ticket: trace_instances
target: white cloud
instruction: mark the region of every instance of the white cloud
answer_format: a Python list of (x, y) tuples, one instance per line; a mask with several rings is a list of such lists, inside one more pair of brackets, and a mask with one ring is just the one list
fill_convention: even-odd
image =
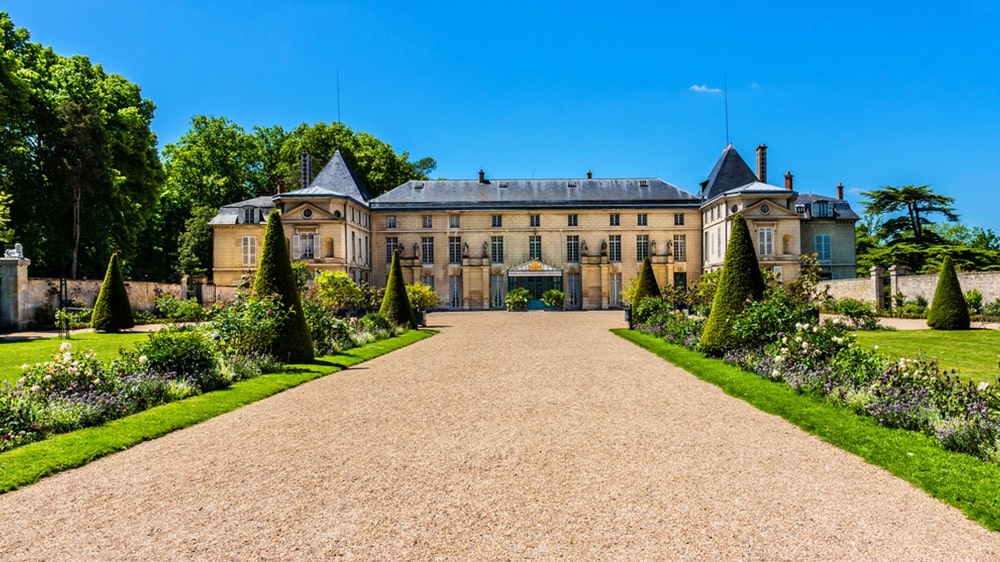
[(688, 88), (692, 91), (702, 93), (722, 93), (722, 90), (717, 88), (711, 88), (704, 84), (702, 85), (693, 85)]

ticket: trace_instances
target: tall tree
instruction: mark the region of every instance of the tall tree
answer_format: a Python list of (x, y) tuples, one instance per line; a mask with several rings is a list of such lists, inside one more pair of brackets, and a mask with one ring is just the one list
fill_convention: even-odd
[(30, 255), (35, 275), (72, 274), (74, 260), (77, 275), (98, 277), (111, 253), (118, 249), (126, 267), (138, 249), (137, 239), (144, 230), (162, 181), (155, 136), (149, 129), (155, 107), (142, 97), (139, 87), (116, 75), (110, 75), (83, 56), (64, 57), (29, 40), (28, 31), (15, 27), (6, 13), (0, 12), (0, 40), (4, 47), (0, 60), (0, 188), (10, 194), (14, 234)]
[(867, 214), (880, 217), (901, 212), (899, 216), (888, 218), (881, 224), (880, 235), (893, 241), (900, 241), (909, 239), (918, 244), (938, 241), (932, 230), (925, 228), (933, 223), (928, 219), (928, 215), (940, 214), (950, 221), (958, 221), (958, 215), (954, 212), (954, 198), (934, 193), (928, 185), (908, 185), (900, 187), (890, 186), (861, 193), (869, 200), (863, 203)]

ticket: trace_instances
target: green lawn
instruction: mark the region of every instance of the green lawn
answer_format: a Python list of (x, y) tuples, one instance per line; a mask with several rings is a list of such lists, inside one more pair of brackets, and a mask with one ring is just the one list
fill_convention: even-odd
[(961, 378), (977, 382), (985, 381), (996, 384), (1000, 368), (997, 363), (1000, 358), (1000, 330), (989, 330), (983, 329), (963, 331), (928, 330), (864, 331), (856, 333), (858, 343), (867, 348), (879, 345), (878, 351), (896, 359), (902, 356), (913, 358), (920, 352), (927, 358), (938, 358), (939, 366), (944, 370), (956, 370)]
[(870, 418), (856, 415), (850, 410), (813, 397), (797, 393), (783, 384), (767, 380), (716, 359), (707, 358), (701, 354), (636, 331), (617, 329), (612, 332), (654, 353), (709, 383), (765, 412), (780, 416), (802, 429), (895, 475), (924, 490), (930, 495), (959, 509), (973, 520), (994, 531), (1000, 531), (1000, 465), (984, 462), (969, 455), (943, 450), (932, 438), (916, 432), (881, 427)]
[[(0, 343), (0, 381), (6, 380), (12, 382), (16, 381), (22, 375), (22, 366), (50, 360), (63, 341), (58, 338), (49, 338), (36, 340)], [(128, 349), (148, 337), (148, 333), (127, 333), (117, 334), (86, 332), (73, 335), (69, 341), (75, 351), (93, 350), (101, 361), (107, 361), (118, 356), (120, 348)]]
[[(162, 405), (103, 425), (54, 436), (46, 440), (25, 445), (0, 454), (0, 493), (28, 485), (54, 473), (84, 465), (99, 458), (171, 432), (188, 427), (290, 388), (377, 357), (431, 336), (436, 332), (428, 330), (412, 330), (397, 337), (377, 342), (336, 355), (322, 357), (309, 364), (287, 365), (285, 373), (265, 375), (233, 384), (230, 388), (194, 396), (187, 399)], [(12, 348), (34, 342), (20, 342), (15, 344), (3, 344), (3, 349)]]

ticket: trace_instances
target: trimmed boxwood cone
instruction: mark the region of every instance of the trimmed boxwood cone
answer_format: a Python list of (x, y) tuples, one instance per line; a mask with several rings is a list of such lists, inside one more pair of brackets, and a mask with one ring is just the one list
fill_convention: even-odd
[(128, 295), (120, 268), (117, 253), (111, 256), (108, 267), (92, 312), (91, 326), (94, 330), (102, 332), (115, 332), (134, 327), (134, 320)]
[(417, 328), (415, 316), (407, 295), (400, 262), (398, 249), (394, 250), (385, 291), (379, 313), (397, 325), (412, 328)]
[(702, 352), (712, 356), (721, 356), (732, 344), (732, 322), (743, 310), (749, 301), (759, 300), (763, 296), (765, 285), (747, 224), (742, 214), (737, 214), (734, 219), (732, 235), (727, 249), (723, 268), (709, 317), (699, 343), (699, 348)]
[(631, 304), (633, 311), (637, 309), (639, 304), (643, 298), (650, 297), (660, 297), (661, 293), (651, 266), (650, 258), (646, 257), (642, 263), (636, 287)]
[(288, 314), (280, 328), (279, 333), (272, 345), (272, 353), (278, 360), (291, 363), (302, 363), (314, 360), (314, 349), (310, 331), (304, 315), (295, 280), (285, 239), (279, 211), (273, 209), (269, 215), (264, 238), (262, 251), (252, 290), (259, 295), (278, 294)]
[(953, 264), (950, 257), (945, 257), (931, 306), (927, 318), (927, 323), (930, 328), (940, 330), (966, 330), (970, 328), (971, 322), (966, 302)]

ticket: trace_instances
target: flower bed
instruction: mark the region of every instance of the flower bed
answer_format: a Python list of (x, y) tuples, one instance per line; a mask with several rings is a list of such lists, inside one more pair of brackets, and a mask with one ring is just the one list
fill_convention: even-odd
[[(969, 454), (990, 462), (1000, 462), (998, 443), (1000, 436), (1000, 393), (994, 384), (963, 382), (952, 372), (942, 372), (936, 362), (919, 356), (892, 361), (878, 353), (878, 348), (866, 349), (857, 344), (848, 326), (835, 319), (824, 322), (797, 322), (789, 329), (761, 339), (769, 330), (763, 328), (753, 337), (727, 350), (723, 360), (770, 380), (781, 381), (798, 392), (816, 395), (874, 419), (882, 426), (919, 431), (936, 439), (945, 449)], [(704, 319), (668, 311), (649, 302), (644, 320), (636, 329), (690, 349), (696, 349)], [(759, 315), (762, 306), (749, 308), (733, 324), (738, 328), (750, 315)]]

